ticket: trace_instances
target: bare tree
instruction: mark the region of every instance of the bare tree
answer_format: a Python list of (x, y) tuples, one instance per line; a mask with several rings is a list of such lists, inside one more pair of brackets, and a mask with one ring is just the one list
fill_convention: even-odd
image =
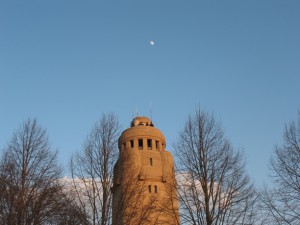
[[(51, 225), (87, 225), (88, 223), (86, 220), (86, 216), (83, 211), (82, 213), (80, 206), (79, 208), (77, 204), (74, 204), (74, 196), (70, 190), (68, 186), (65, 186), (64, 190), (61, 196), (62, 200), (60, 209), (56, 216), (52, 218)], [(60, 182), (69, 183), (69, 180), (63, 180)]]
[(39, 126), (36, 119), (32, 120), (28, 119), (22, 125), (13, 135), (8, 145), (3, 154), (0, 165), (0, 224), (43, 224), (50, 223), (51, 219), (55, 216), (60, 208), (61, 199), (60, 195), (61, 191), (61, 185), (57, 182), (61, 175), (61, 170), (57, 163), (57, 153), (51, 149), (48, 139), (46, 131)]
[(115, 167), (114, 187), (111, 189), (114, 195), (113, 202), (113, 217), (112, 224), (115, 225), (166, 225), (179, 225), (179, 218), (177, 218), (178, 213), (177, 192), (173, 184), (167, 182), (163, 183), (166, 184), (160, 188), (165, 188), (166, 192), (162, 192), (149, 189), (148, 181), (141, 178), (142, 171), (140, 171), (140, 175), (136, 176), (136, 169), (134, 168), (129, 172), (130, 176), (122, 179), (118, 174), (117, 170), (121, 169), (118, 164), (119, 160)]
[(269, 189), (266, 187), (262, 195), (262, 199), (265, 204), (265, 206), (272, 218), (272, 224), (294, 224), (292, 225), (300, 224), (300, 112), (298, 112), (298, 122), (294, 121), (286, 125), (283, 136), (285, 142), (280, 146), (275, 146), (274, 155), (271, 160), (270, 168), (272, 172), (273, 184), (273, 188)]
[(114, 208), (112, 224), (117, 225), (121, 224), (124, 225), (144, 225), (149, 224), (152, 218), (149, 218), (154, 215), (158, 218), (160, 208), (157, 206), (157, 202), (158, 194), (149, 195), (146, 183), (137, 179), (134, 177), (130, 177), (122, 187), (120, 190), (117, 184), (112, 190), (114, 195), (118, 195), (118, 198), (115, 198), (113, 204)]
[(244, 160), (241, 152), (234, 150), (230, 143), (224, 136), (223, 130), (220, 122), (216, 121), (213, 115), (205, 111), (197, 109), (194, 115), (189, 116), (184, 128), (180, 134), (178, 139), (174, 146), (178, 160), (177, 168), (178, 172), (177, 180), (178, 184), (178, 195), (180, 203), (181, 223), (186, 224), (198, 225), (203, 224), (211, 225), (228, 224), (254, 224), (254, 208), (256, 200), (256, 193), (253, 186), (245, 172)]
[(72, 192), (74, 197), (74, 204), (76, 204), (82, 215), (86, 215), (84, 219), (82, 216), (82, 224), (106, 225), (111, 223), (111, 201), (112, 195), (110, 190), (112, 186), (113, 172), (114, 164), (117, 158), (118, 148), (117, 142), (120, 132), (120, 126), (117, 118), (115, 114), (112, 113), (108, 114), (103, 114), (98, 122), (94, 125), (85, 142), (81, 151), (73, 155), (70, 165), (73, 182)]

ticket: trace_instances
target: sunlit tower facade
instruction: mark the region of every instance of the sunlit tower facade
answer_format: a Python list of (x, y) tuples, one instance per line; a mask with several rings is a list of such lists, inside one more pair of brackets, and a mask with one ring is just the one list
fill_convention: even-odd
[(114, 171), (113, 196), (113, 225), (156, 224), (166, 224), (175, 225), (179, 224), (178, 201), (175, 186), (175, 180), (174, 163), (173, 158), (170, 152), (166, 151), (166, 141), (164, 136), (159, 129), (155, 128), (152, 122), (149, 118), (140, 116), (133, 119), (131, 123), (131, 127), (125, 130), (119, 138), (119, 158), (115, 165)]

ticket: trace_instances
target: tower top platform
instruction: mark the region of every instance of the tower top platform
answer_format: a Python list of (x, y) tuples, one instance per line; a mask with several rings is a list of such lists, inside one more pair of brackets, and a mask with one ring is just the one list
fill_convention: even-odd
[(138, 138), (153, 138), (158, 140), (162, 142), (165, 147), (165, 145), (166, 141), (164, 136), (160, 130), (154, 127), (153, 123), (152, 122), (148, 117), (142, 116), (137, 116), (131, 121), (130, 125), (131, 127), (125, 130), (121, 135), (119, 139), (119, 144), (129, 139)]
[(154, 126), (152, 122), (148, 117), (142, 116), (137, 116), (139, 117), (135, 117), (131, 122), (131, 127), (140, 126), (150, 126), (154, 127)]

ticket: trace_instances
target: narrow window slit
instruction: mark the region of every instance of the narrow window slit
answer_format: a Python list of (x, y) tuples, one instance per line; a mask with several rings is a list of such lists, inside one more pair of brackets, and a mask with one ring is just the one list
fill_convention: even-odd
[(152, 139), (147, 139), (147, 145), (149, 150), (153, 149), (152, 148)]
[(139, 149), (143, 149), (143, 139), (138, 139), (138, 147)]
[(131, 140), (130, 141), (131, 148), (135, 147), (134, 146), (134, 142), (135, 141)]

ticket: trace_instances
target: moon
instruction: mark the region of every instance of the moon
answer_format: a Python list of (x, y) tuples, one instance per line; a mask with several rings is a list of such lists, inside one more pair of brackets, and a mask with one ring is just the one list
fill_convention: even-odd
[(154, 46), (155, 44), (156, 43), (152, 40), (149, 42), (151, 46)]

